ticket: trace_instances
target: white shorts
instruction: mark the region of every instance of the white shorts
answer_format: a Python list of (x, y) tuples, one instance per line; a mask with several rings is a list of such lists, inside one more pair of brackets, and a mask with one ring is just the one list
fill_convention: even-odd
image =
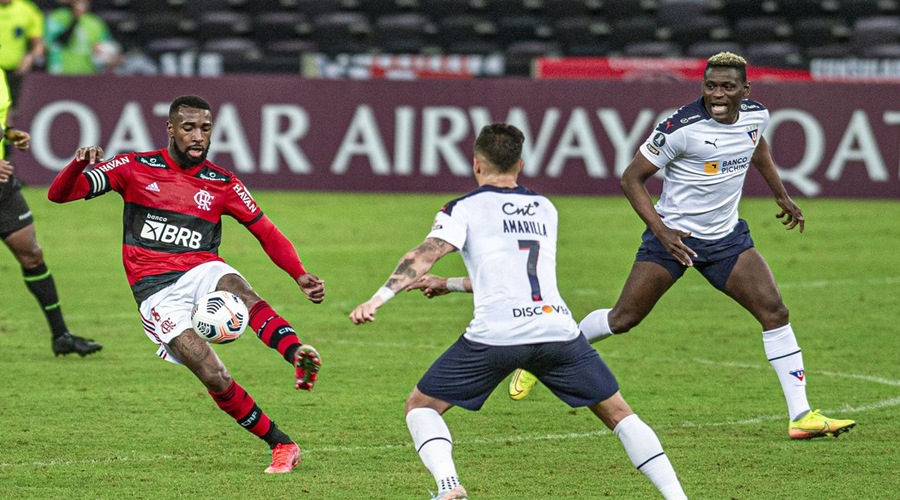
[(199, 265), (185, 273), (172, 285), (156, 292), (141, 303), (139, 308), (145, 333), (158, 347), (157, 354), (160, 358), (178, 364), (182, 363), (167, 349), (167, 344), (183, 332), (192, 328), (190, 313), (197, 300), (204, 294), (215, 291), (219, 280), (225, 275), (236, 274), (240, 276), (239, 272), (224, 262), (214, 261)]

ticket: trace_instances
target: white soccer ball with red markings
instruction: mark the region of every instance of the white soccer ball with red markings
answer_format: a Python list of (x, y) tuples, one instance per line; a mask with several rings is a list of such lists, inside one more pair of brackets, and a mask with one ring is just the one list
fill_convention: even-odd
[(249, 312), (243, 301), (235, 295), (226, 291), (215, 291), (201, 297), (194, 306), (191, 315), (192, 326), (197, 333), (208, 342), (222, 344), (232, 342), (240, 337), (244, 331), (249, 320)]

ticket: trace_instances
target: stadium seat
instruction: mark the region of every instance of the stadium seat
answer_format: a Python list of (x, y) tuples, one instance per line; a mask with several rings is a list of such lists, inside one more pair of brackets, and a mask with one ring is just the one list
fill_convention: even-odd
[(888, 44), (900, 42), (900, 16), (875, 16), (858, 18), (853, 24), (851, 38), (854, 49), (860, 52), (867, 47), (874, 45)]
[(669, 41), (658, 40), (656, 41), (640, 41), (627, 43), (623, 49), (623, 55), (627, 57), (643, 57), (660, 58), (681, 57), (682, 53), (681, 47), (677, 44)]
[(698, 40), (707, 40), (716, 41), (723, 40), (729, 37), (731, 33), (728, 20), (724, 16), (712, 15), (700, 15), (695, 17), (682, 19), (678, 22), (664, 27), (666, 38), (671, 41), (686, 46)]
[(544, 40), (523, 40), (514, 42), (507, 47), (505, 51), (506, 65), (506, 74), (512, 76), (527, 76), (531, 75), (532, 67), (532, 63), (535, 58), (546, 56), (557, 56), (562, 55), (562, 50), (558, 43)]
[(199, 15), (197, 34), (204, 40), (228, 37), (240, 37), (250, 34), (252, 27), (252, 20), (248, 14), (224, 10), (214, 10), (205, 12)]
[(321, 14), (315, 18), (313, 23), (314, 29), (313, 36), (322, 50), (330, 54), (345, 53), (367, 53), (373, 51), (372, 38), (372, 28), (366, 15), (360, 12), (331, 12), (329, 13)]
[(179, 53), (189, 51), (195, 51), (200, 48), (200, 44), (195, 37), (172, 37), (170, 38), (157, 38), (149, 41), (145, 47), (146, 51), (151, 57), (156, 58), (164, 53), (171, 52)]
[(266, 45), (263, 53), (263, 57), (255, 65), (260, 72), (269, 73), (288, 73), (293, 74), (300, 73), (302, 69), (302, 58), (304, 54), (311, 54), (319, 51), (318, 45), (315, 41), (295, 39), (293, 40), (285, 40), (273, 41)]
[(598, 56), (606, 55), (610, 49), (608, 40), (612, 28), (599, 16), (595, 17), (576, 15), (577, 16), (564, 17), (557, 20), (554, 26), (555, 39), (562, 44), (567, 55), (580, 56), (585, 56), (589, 55)]
[(467, 40), (452, 42), (444, 47), (444, 53), (448, 54), (471, 55), (485, 55), (499, 53), (503, 52), (500, 46), (495, 42), (487, 40)]
[(689, 45), (686, 51), (685, 55), (689, 57), (705, 59), (721, 52), (731, 52), (739, 55), (743, 54), (743, 46), (737, 42), (727, 41), (714, 41), (702, 40)]
[(617, 20), (612, 23), (609, 40), (611, 45), (614, 49), (623, 49), (626, 44), (633, 42), (653, 41), (658, 39), (657, 31), (658, 27), (654, 18), (645, 16), (637, 16), (639, 17), (626, 18)]
[(444, 18), (439, 20), (437, 37), (442, 46), (447, 46), (453, 43), (483, 41), (494, 41), (497, 30), (495, 23), (488, 16), (481, 14), (459, 14)]
[(765, 42), (748, 44), (745, 48), (744, 56), (751, 65), (758, 66), (766, 66), (796, 68), (803, 67), (805, 61), (803, 53), (797, 45), (789, 42), (782, 41), (780, 42)]
[(313, 30), (312, 24), (307, 16), (302, 13), (290, 11), (284, 11), (280, 12), (264, 12), (257, 15), (254, 20), (254, 36), (264, 43), (277, 40), (286, 40), (310, 36)]
[(160, 12), (136, 18), (138, 28), (136, 34), (139, 38), (146, 42), (156, 38), (167, 38), (183, 36), (195, 36), (196, 27), (197, 25), (194, 20), (175, 12)]
[[(739, 19), (747, 17), (754, 17), (772, 15), (776, 12), (780, 12), (779, 3), (775, 0), (724, 0), (719, 10), (720, 14), (725, 16), (733, 22)], [(820, 0), (788, 0), (794, 2), (813, 1), (817, 2)]]
[(420, 0), (420, 6), (422, 13), (435, 20), (440, 20), (449, 16), (453, 16), (463, 14), (485, 14), (486, 8), (485, 0)]
[(600, 16), (602, 13), (602, 9), (604, 2), (600, 0), (542, 0), (542, 7), (540, 12), (549, 17), (556, 18), (560, 18), (570, 16)]
[(848, 40), (850, 33), (850, 28), (843, 18), (832, 16), (825, 17), (809, 17), (796, 20), (793, 26), (793, 33), (791, 40), (802, 47), (806, 48), (815, 46), (842, 43)]
[(375, 43), (382, 52), (398, 54), (413, 54), (423, 52), (435, 52), (432, 36), (436, 31), (436, 27), (426, 15), (418, 13), (396, 13), (382, 16), (376, 20), (374, 29), (375, 35)]
[(419, 0), (367, 0), (362, 2), (358, 9), (364, 12), (372, 19), (387, 15), (405, 13), (421, 13), (422, 11)]
[(607, 19), (611, 21), (638, 16), (651, 16), (656, 9), (659, 0), (604, 0), (600, 3), (600, 13)]
[(777, 16), (762, 16), (738, 19), (732, 26), (732, 36), (734, 40), (745, 45), (757, 43), (780, 41), (790, 37), (792, 30), (790, 22), (785, 17)]
[(205, 52), (213, 52), (221, 55), (223, 62), (223, 67), (225, 72), (256, 72), (254, 65), (263, 58), (262, 51), (256, 42), (250, 38), (240, 37), (224, 37), (222, 38), (210, 39), (203, 43), (202, 47)]
[(490, 15), (499, 22), (505, 17), (510, 16), (516, 16), (532, 14), (538, 14), (542, 4), (539, 0), (485, 0), (485, 12)]
[[(830, 14), (823, 6), (823, 0), (780, 0), (777, 4), (777, 15), (784, 16), (791, 20), (801, 19), (807, 17), (819, 17)], [(770, 15), (774, 13), (769, 12)]]
[(843, 58), (853, 56), (850, 45), (846, 43), (841, 43), (839, 44), (832, 44), (811, 46), (805, 49), (805, 55), (808, 60), (819, 58)]
[(822, 6), (825, 11), (842, 17), (852, 22), (859, 18), (877, 15), (892, 15), (897, 14), (899, 8), (897, 0), (823, 0)]
[(553, 34), (553, 28), (545, 18), (531, 14), (520, 14), (516, 15), (510, 15), (501, 17), (497, 22), (497, 29), (496, 38), (501, 44), (508, 45), (520, 40), (549, 39)]
[(891, 59), (900, 60), (900, 43), (888, 43), (886, 44), (879, 44), (866, 47), (862, 52), (862, 56), (869, 58)]
[(660, 25), (667, 26), (680, 23), (690, 19), (706, 16), (712, 14), (711, 10), (711, 6), (708, 0), (659, 0), (656, 12), (656, 17), (657, 21)]

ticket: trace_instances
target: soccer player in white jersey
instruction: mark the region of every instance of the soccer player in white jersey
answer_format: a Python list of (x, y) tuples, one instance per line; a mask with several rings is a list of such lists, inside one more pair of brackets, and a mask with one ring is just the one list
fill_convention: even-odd
[(437, 498), (443, 500), (469, 498), (459, 481), (452, 457), (452, 436), (441, 415), (455, 405), (477, 412), (490, 394), (516, 367), (525, 367), (571, 407), (588, 406), (621, 441), (632, 463), (652, 481), (666, 499), (686, 498), (674, 470), (653, 430), (634, 414), (621, 395), (615, 377), (579, 330), (558, 290), (556, 277), (557, 211), (548, 199), (516, 184), (523, 165), (521, 153), (524, 136), (516, 127), (500, 123), (484, 127), (476, 140), (473, 170), (479, 188), (446, 204), (436, 216), (432, 229), (423, 242), (405, 254), (386, 283), (367, 301), (354, 308), (349, 317), (355, 325), (375, 320), (375, 311), (402, 290), (415, 288), (437, 260), (451, 252), (459, 250), (471, 278), (458, 279), (449, 286), (457, 290), (474, 291), (474, 316), (463, 335), (425, 373), (405, 403), (406, 421), (418, 454), (438, 485)]
[[(788, 231), (796, 227), (803, 233), (805, 219), (782, 185), (763, 133), (769, 122), (769, 112), (763, 105), (747, 98), (751, 88), (746, 76), (746, 61), (739, 56), (725, 51), (709, 58), (704, 73), (701, 98), (684, 106), (656, 127), (625, 171), (620, 182), (626, 197), (647, 227), (631, 271), (615, 307), (593, 311), (578, 325), (590, 342), (629, 331), (648, 315), (656, 303), (690, 266), (695, 268), (715, 287), (749, 311), (761, 323), (763, 345), (771, 366), (775, 369), (788, 405), (790, 439), (806, 439), (829, 435), (835, 436), (857, 425), (851, 420), (831, 419), (811, 409), (806, 396), (806, 376), (802, 356), (788, 314), (768, 263), (755, 248), (746, 222), (738, 217), (737, 211), (745, 176), (751, 165), (764, 177), (781, 211), (777, 214)], [(509, 386), (512, 399), (524, 398), (536, 382), (529, 373), (517, 372)], [(661, 169), (665, 177), (659, 201), (654, 205), (644, 183)]]

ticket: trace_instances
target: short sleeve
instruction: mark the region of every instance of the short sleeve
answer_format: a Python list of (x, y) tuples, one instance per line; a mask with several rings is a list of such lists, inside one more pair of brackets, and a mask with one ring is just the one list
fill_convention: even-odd
[(427, 237), (440, 239), (449, 243), (459, 250), (461, 250), (466, 241), (468, 219), (465, 209), (458, 204), (451, 211), (443, 209), (437, 213), (431, 230)]

